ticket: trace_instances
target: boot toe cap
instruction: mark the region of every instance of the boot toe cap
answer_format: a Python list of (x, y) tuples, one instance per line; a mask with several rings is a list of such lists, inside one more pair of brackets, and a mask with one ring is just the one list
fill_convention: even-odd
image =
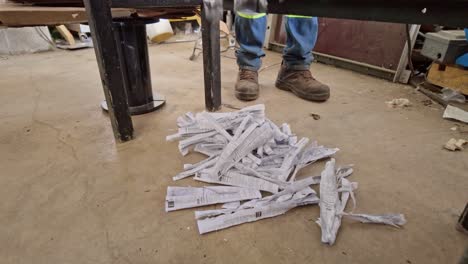
[(241, 80), (236, 83), (235, 90), (235, 94), (238, 99), (243, 100), (249, 101), (250, 100), (254, 100), (258, 98), (259, 92), (259, 85), (253, 82), (252, 82)]

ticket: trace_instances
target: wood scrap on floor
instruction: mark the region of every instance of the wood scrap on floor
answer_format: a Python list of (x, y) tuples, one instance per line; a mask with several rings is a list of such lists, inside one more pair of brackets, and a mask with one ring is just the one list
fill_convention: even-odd
[(60, 26), (56, 26), (57, 31), (59, 32), (61, 36), (65, 39), (69, 46), (70, 45), (75, 45), (76, 41), (75, 41), (74, 37), (65, 25), (58, 25)]
[[(183, 157), (192, 151), (207, 155), (206, 159), (194, 164), (184, 164), (184, 171), (172, 178), (176, 181), (193, 176), (193, 180), (231, 186), (235, 187), (207, 186), (202, 188), (180, 187), (168, 187), (168, 194), (166, 198), (166, 211), (218, 203), (227, 203), (220, 209), (195, 212), (199, 233), (203, 234), (241, 224), (281, 215), (298, 206), (320, 204), (320, 218), (318, 222), (322, 229), (322, 242), (331, 245), (335, 242), (342, 216), (365, 223), (373, 223), (400, 226), (407, 222), (402, 214), (389, 214), (375, 215), (346, 213), (345, 208), (349, 197), (356, 206), (354, 192), (357, 188), (357, 183), (345, 179), (353, 173), (352, 165), (340, 167), (335, 165), (334, 159), (328, 162), (321, 176), (312, 176), (297, 180), (298, 171), (320, 160), (333, 156), (340, 149), (321, 146), (314, 142), (310, 143), (308, 138), (299, 138), (292, 131), (289, 125), (284, 122), (280, 127), (265, 117), (265, 105), (254, 105), (230, 113), (187, 113), (177, 119), (178, 133), (166, 137), (167, 141), (179, 140), (179, 150)], [(210, 188), (236, 188), (237, 192), (229, 195), (223, 192), (213, 193)], [(246, 194), (255, 195), (259, 190), (272, 194), (263, 197), (247, 198)], [(320, 184), (320, 198), (310, 186)], [(181, 194), (174, 195), (174, 190), (181, 190)], [(180, 199), (176, 206), (175, 199)], [(245, 195), (239, 195), (240, 190)], [(249, 200), (241, 204), (242, 200)]]
[(463, 146), (468, 143), (468, 141), (463, 139), (459, 139), (451, 138), (444, 146), (444, 148), (451, 151), (462, 150), (465, 148)]

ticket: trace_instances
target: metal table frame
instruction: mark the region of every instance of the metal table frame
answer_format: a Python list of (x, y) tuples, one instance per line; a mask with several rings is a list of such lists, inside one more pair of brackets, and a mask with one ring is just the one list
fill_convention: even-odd
[[(108, 105), (110, 119), (116, 139), (123, 142), (133, 139), (133, 127), (125, 90), (124, 59), (117, 35), (113, 33), (111, 8), (147, 8), (170, 7), (196, 7), (201, 6), (202, 14), (202, 30), (205, 100), (206, 110), (215, 111), (221, 107), (221, 89), (219, 35), (219, 21), (222, 17), (223, 6), (232, 10), (233, 0), (84, 0), (89, 23), (94, 39), (94, 46), (106, 101)], [(267, 10), (256, 10), (270, 13), (303, 15), (368, 20), (414, 24), (437, 24), (464, 27), (468, 26), (468, 18), (466, 11), (468, 4), (468, 0), (414, 0), (410, 2), (402, 0), (394, 0), (390, 1), (378, 0), (268, 0)]]
[[(94, 47), (103, 86), (104, 93), (113, 130), (116, 139), (122, 142), (133, 139), (133, 126), (130, 113), (125, 86), (125, 75), (124, 71), (125, 67), (124, 58), (122, 51), (118, 34), (114, 34), (114, 27), (112, 26), (111, 3), (105, 0), (84, 0), (89, 23), (94, 40)], [(222, 2), (214, 0), (205, 0), (202, 2), (198, 0), (168, 1), (162, 0), (151, 6), (154, 7), (172, 7), (176, 6), (191, 7), (195, 8), (201, 5), (202, 9), (202, 32), (205, 94), (205, 102), (207, 110), (211, 111), (215, 111), (219, 109), (221, 105), (220, 53), (219, 26), (219, 21), (222, 15)], [(115, 1), (124, 6), (144, 7), (148, 1)]]

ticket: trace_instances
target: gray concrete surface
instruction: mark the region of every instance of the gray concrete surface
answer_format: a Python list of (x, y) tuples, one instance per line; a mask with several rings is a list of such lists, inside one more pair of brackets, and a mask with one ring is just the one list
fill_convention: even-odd
[[(98, 107), (103, 95), (93, 50), (51, 52), (13, 57), (0, 61), (0, 248), (0, 263), (254, 263), (455, 263), (468, 243), (468, 237), (455, 230), (455, 223), (468, 198), (468, 150), (454, 153), (441, 148), (450, 137), (467, 138), (468, 134), (450, 130), (456, 123), (441, 119), (442, 109), (437, 105), (424, 106), (422, 102), (425, 98), (410, 87), (315, 63), (312, 68), (314, 76), (332, 86), (332, 97), (328, 102), (319, 104), (304, 101), (272, 86), (279, 66), (269, 67), (260, 73), (261, 97), (256, 103), (266, 103), (268, 116), (276, 122), (289, 122), (298, 135), (316, 139), (322, 144), (341, 148), (337, 158), (339, 164), (355, 163), (355, 172), (351, 179), (359, 182), (357, 212), (374, 213), (402, 212), (406, 215), (409, 224), (398, 230), (387, 226), (365, 225), (345, 220), (333, 248), (320, 243), (320, 229), (314, 222), (319, 215), (319, 207), (313, 206), (295, 209), (285, 215), (201, 236), (197, 232), (193, 209), (166, 214), (163, 209), (167, 185), (200, 186), (190, 179), (173, 183), (171, 177), (181, 170), (184, 163), (200, 160), (200, 155), (190, 155), (183, 159), (178, 152), (176, 142), (165, 143), (165, 136), (174, 132), (176, 117), (184, 112), (204, 110), (201, 59), (195, 62), (188, 61), (192, 45), (186, 43), (150, 47), (154, 88), (168, 98), (167, 105), (159, 111), (133, 118), (136, 131), (136, 140), (123, 144), (115, 145), (108, 117)], [(223, 102), (239, 106), (247, 105), (236, 100), (233, 91), (237, 68), (233, 59), (223, 57)], [(389, 109), (384, 101), (402, 97), (410, 99), (414, 106), (404, 109)], [(301, 176), (319, 173), (325, 163), (320, 162), (302, 171)], [(268, 53), (263, 65), (272, 65), (280, 61), (280, 54)], [(315, 121), (309, 113), (321, 114), (321, 120)]]

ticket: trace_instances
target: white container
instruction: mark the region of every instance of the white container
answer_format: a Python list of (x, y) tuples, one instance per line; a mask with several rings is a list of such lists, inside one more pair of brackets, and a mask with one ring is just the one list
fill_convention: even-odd
[(166, 19), (160, 19), (159, 22), (146, 25), (147, 33), (147, 35), (151, 41), (155, 43), (159, 43), (167, 40), (174, 35), (170, 22)]

